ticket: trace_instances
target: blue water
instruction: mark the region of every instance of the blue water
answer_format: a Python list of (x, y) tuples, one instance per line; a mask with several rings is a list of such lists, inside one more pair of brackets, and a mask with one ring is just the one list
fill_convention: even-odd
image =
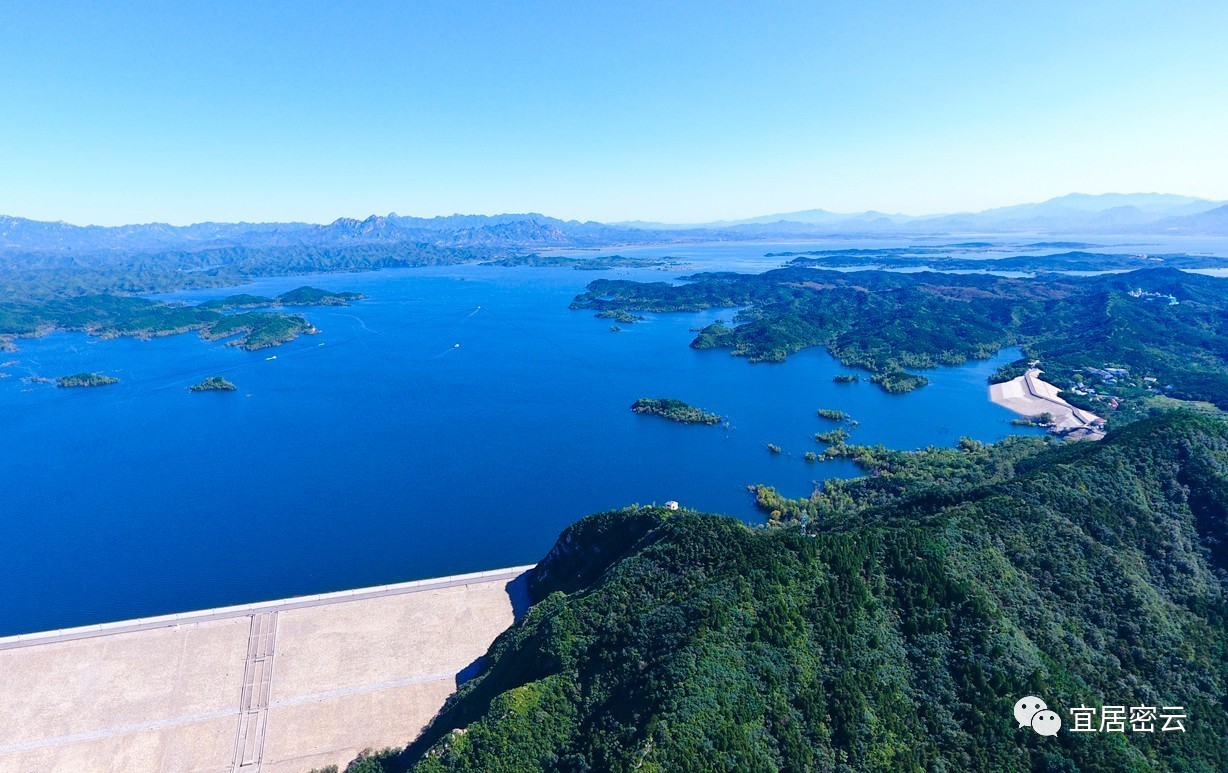
[[(806, 464), (801, 454), (820, 449), (811, 436), (832, 426), (814, 416), (817, 408), (843, 409), (861, 422), (853, 439), (901, 448), (953, 444), (961, 434), (988, 441), (1009, 434), (1011, 414), (987, 401), (986, 375), (1018, 354), (929, 372), (933, 384), (910, 395), (890, 396), (871, 384), (835, 385), (830, 377), (844, 369), (821, 351), (804, 351), (782, 364), (751, 365), (722, 351), (697, 352), (687, 347), (695, 328), (732, 312), (660, 315), (611, 333), (610, 322), (566, 306), (598, 274), (564, 269), (512, 269), (474, 266), (261, 280), (243, 291), (271, 294), (304, 284), (365, 292), (370, 298), (350, 307), (304, 309), (321, 334), (255, 353), (185, 335), (142, 341), (60, 333), (21, 342), (0, 384), (0, 635), (348, 588), (534, 562), (548, 550), (561, 529), (586, 513), (677, 498), (686, 506), (760, 520), (745, 485), (766, 482), (794, 497), (808, 494), (816, 477), (854, 474), (848, 463)], [(733, 428), (679, 425), (627, 410), (640, 396), (676, 397), (729, 417)], [(120, 377), (121, 384), (97, 389), (63, 389), (24, 381), (21, 376), (53, 376), (94, 370)], [(190, 394), (187, 386), (219, 373), (238, 384), (239, 392)], [(603, 275), (669, 278), (661, 272), (624, 270)], [(217, 290), (176, 295), (193, 299), (226, 295)], [(769, 441), (786, 449), (779, 457), (764, 450)]]

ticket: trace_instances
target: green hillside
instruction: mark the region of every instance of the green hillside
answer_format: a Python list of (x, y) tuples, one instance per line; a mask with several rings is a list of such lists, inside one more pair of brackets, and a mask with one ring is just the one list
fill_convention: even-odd
[[(726, 517), (639, 508), (591, 516), (570, 527), (531, 577), (535, 604), (523, 621), (498, 638), (480, 675), (462, 688), (414, 747), (369, 769), (501, 771), (536, 770), (1220, 770), (1228, 769), (1228, 547), (1228, 426), (1218, 420), (1173, 412), (1131, 425), (1096, 444), (1010, 443), (877, 459), (876, 476), (846, 483), (761, 530)], [(1187, 732), (1038, 735), (1012, 721), (1012, 703), (1028, 693), (1041, 696), (1067, 719), (1072, 705), (1184, 706)]]
[(315, 329), (304, 317), (276, 312), (228, 311), (274, 305), (291, 306), (340, 306), (364, 298), (360, 293), (334, 292), (303, 286), (273, 298), (244, 294), (187, 305), (141, 297), (114, 295), (85, 295), (41, 301), (20, 296), (10, 299), (0, 299), (0, 344), (17, 337), (35, 337), (54, 330), (81, 331), (104, 338), (126, 336), (145, 338), (178, 334), (195, 330), (204, 338), (212, 340), (233, 337), (232, 344), (248, 350), (256, 350), (285, 343)]
[[(1211, 402), (1228, 410), (1228, 283), (1224, 279), (1159, 268), (1087, 277), (1010, 278), (980, 274), (898, 273), (878, 271), (844, 272), (792, 267), (751, 275), (725, 272), (695, 274), (684, 284), (598, 279), (570, 305), (600, 312), (671, 312), (740, 307), (734, 327), (714, 323), (700, 331), (690, 346), (700, 349), (723, 348), (754, 361), (779, 361), (804, 347), (822, 346), (843, 364), (868, 369), (887, 392), (909, 391), (924, 386), (927, 380), (907, 371), (987, 358), (1009, 345), (1020, 345), (1027, 357), (1040, 360), (1049, 380), (1065, 389), (1094, 381), (1098, 396), (1077, 401), (1104, 416), (1111, 408), (1099, 400), (1110, 393), (1130, 403), (1129, 420), (1143, 415), (1143, 399), (1162, 392), (1170, 397)], [(1103, 383), (1091, 377), (1088, 368), (1124, 368), (1124, 372)]]

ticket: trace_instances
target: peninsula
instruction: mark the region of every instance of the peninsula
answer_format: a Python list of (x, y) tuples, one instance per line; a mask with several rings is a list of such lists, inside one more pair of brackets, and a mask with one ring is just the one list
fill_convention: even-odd
[[(1006, 347), (1019, 346), (1027, 359), (1043, 360), (1048, 380), (1074, 405), (1105, 415), (1110, 423), (1148, 416), (1161, 397), (1228, 407), (1228, 300), (1223, 279), (1170, 268), (1155, 268), (1085, 277), (1048, 275), (1040, 279), (975, 274), (905, 273), (881, 271), (838, 271), (792, 266), (756, 274), (713, 272), (685, 276), (682, 284), (599, 279), (573, 300), (571, 307), (599, 312), (692, 312), (718, 308), (739, 308), (733, 327), (715, 323), (702, 329), (690, 344), (695, 349), (721, 348), (754, 362), (778, 362), (806, 347), (822, 347), (845, 366), (863, 368), (883, 390), (896, 393), (924, 387), (928, 379), (913, 371), (989, 357)], [(1023, 362), (1005, 368), (1000, 381), (1022, 375)], [(1094, 381), (1094, 392), (1079, 385)]]
[(713, 425), (721, 423), (721, 416), (703, 410), (676, 399), (650, 398), (641, 398), (632, 403), (631, 410), (636, 413), (659, 416), (666, 419), (680, 423)]
[[(1222, 565), (1223, 500), (1228, 424), (1172, 411), (1127, 427), (1101, 442), (1076, 449), (1031, 438), (911, 452), (865, 449), (866, 477), (831, 480), (809, 500), (788, 500), (767, 489), (757, 492), (770, 522), (757, 530), (733, 518), (639, 507), (591, 516), (568, 528), (527, 579), (533, 605), (520, 623), (496, 642), (475, 678), (465, 683), (409, 748), (387, 753), (384, 771), (553, 770), (565, 758), (574, 770), (689, 769), (829, 770), (948, 769), (1128, 769), (1147, 758), (1158, 769), (1223, 769), (1228, 718), (1222, 703), (1228, 634)], [(1017, 743), (1009, 709), (1016, 696), (1039, 692), (1063, 709), (1134, 692), (1166, 696), (1190, 718), (1178, 742), (1157, 744), (1159, 733), (1119, 733), (1114, 743)], [(1174, 464), (1182, 471), (1181, 486), (1171, 483)]]
[(619, 255), (579, 257), (554, 254), (546, 255), (531, 253), (510, 256), (483, 262), (482, 265), (507, 267), (519, 266), (538, 267), (567, 267), (579, 270), (596, 271), (617, 268), (675, 268), (681, 265), (681, 259), (666, 257), (657, 258), (645, 257), (630, 257)]
[[(1180, 253), (1162, 255), (1102, 253), (1079, 250), (1056, 253), (999, 257), (991, 254), (1008, 248), (986, 245), (964, 247), (977, 257), (952, 257), (962, 252), (959, 245), (937, 246), (913, 246), (901, 248), (825, 250), (802, 252), (767, 253), (767, 257), (790, 257), (789, 265), (822, 268), (849, 268), (928, 269), (936, 271), (995, 271), (1037, 274), (1076, 271), (1123, 271), (1162, 267), (1182, 269), (1228, 269), (1228, 259), (1214, 256)], [(1036, 245), (1022, 245), (1024, 249)]]

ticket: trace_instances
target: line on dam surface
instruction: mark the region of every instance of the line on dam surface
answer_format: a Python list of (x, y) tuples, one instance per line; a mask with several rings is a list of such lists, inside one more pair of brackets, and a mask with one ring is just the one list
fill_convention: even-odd
[(286, 773), (348, 762), (364, 749), (403, 745), (413, 740), (501, 633), (528, 607), (527, 566), (0, 638), (0, 714), (10, 719), (0, 729), (0, 770), (24, 772), (134, 770), (233, 773)]
[(513, 579), (534, 567), (534, 564), (517, 567), (418, 580), (356, 589), (292, 597), (285, 599), (244, 604), (61, 629), (0, 637), (0, 650), (11, 649), (26, 646), (180, 625), (187, 623), (250, 616), (257, 612), (286, 610), (360, 599), (409, 593), (468, 584), (477, 581), (496, 581), (500, 579)]

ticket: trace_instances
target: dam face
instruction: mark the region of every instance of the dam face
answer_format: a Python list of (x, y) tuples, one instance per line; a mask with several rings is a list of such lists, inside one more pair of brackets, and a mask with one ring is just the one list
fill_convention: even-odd
[(362, 750), (405, 745), (416, 737), (498, 636), (527, 605), (524, 574), (530, 567), (516, 568), (0, 639), (0, 771), (143, 771), (233, 773), (299, 773), (336, 763), (342, 768)]

